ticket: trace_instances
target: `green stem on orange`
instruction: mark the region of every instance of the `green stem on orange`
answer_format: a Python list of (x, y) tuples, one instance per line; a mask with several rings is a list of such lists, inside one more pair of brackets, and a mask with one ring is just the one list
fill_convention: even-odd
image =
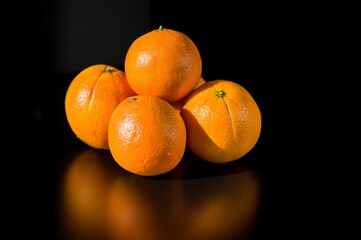
[(216, 92), (216, 96), (223, 98), (226, 94), (225, 93), (223, 90), (220, 90)]
[(160, 32), (165, 30), (165, 27), (164, 29), (162, 25), (160, 25), (158, 29), (159, 33)]
[(130, 97), (129, 99), (128, 97), (128, 102), (132, 102), (137, 100), (137, 97)]
[(105, 70), (105, 72), (112, 72), (114, 70), (110, 67), (106, 67)]

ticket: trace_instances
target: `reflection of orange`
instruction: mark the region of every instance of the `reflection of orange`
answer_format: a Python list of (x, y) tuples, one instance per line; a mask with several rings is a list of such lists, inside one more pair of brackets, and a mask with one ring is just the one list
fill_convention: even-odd
[(108, 125), (111, 114), (117, 105), (125, 98), (135, 94), (129, 86), (124, 72), (111, 66), (103, 64), (97, 64), (88, 67), (81, 71), (72, 81), (67, 90), (65, 100), (65, 109), (68, 122), (72, 130), (78, 138), (90, 146), (99, 149), (109, 149), (108, 142)]
[(186, 217), (188, 224), (184, 232), (188, 235), (184, 239), (194, 240), (199, 239), (245, 239), (252, 233), (252, 228), (257, 215), (260, 197), (260, 189), (259, 180), (255, 174), (249, 171), (226, 176), (210, 178), (206, 180), (198, 179), (186, 182), (184, 186), (186, 191), (183, 213), (190, 213)]
[(105, 200), (113, 180), (115, 166), (109, 151), (99, 150), (90, 148), (85, 151), (77, 154), (65, 172), (61, 196), (61, 221), (66, 231), (73, 236), (90, 236), (103, 233), (104, 213)]
[(107, 218), (108, 216), (107, 223), (111, 239), (125, 239), (129, 240), (148, 239), (160, 239), (159, 236), (161, 232), (155, 218), (155, 214), (149, 206), (149, 202), (146, 202), (139, 193), (128, 187), (126, 182), (116, 181), (111, 190), (108, 201)]
[(166, 181), (146, 178), (129, 173), (121, 176), (115, 181), (108, 196), (107, 209), (107, 227), (110, 239), (119, 239), (136, 240), (140, 239), (155, 240), (161, 240), (176, 239), (173, 235), (178, 236), (173, 231), (174, 221), (178, 219), (178, 213), (173, 211), (179, 206), (180, 194), (179, 183), (174, 181)]

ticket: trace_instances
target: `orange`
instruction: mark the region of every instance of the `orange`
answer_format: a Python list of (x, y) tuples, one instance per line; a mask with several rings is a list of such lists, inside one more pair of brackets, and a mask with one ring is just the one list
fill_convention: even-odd
[(199, 87), (200, 86), (206, 82), (204, 78), (201, 76), (201, 78), (200, 78), (198, 83), (195, 88)]
[(190, 93), (197, 85), (201, 76), (202, 70), (202, 60), (198, 49), (194, 42), (189, 37), (183, 33), (175, 30), (164, 28), (160, 25), (159, 29), (153, 30), (140, 36), (133, 41), (126, 54), (124, 65), (125, 73), (129, 84), (134, 91), (138, 94), (143, 94), (157, 96), (169, 102), (175, 102), (181, 99)]
[(67, 90), (65, 98), (65, 107), (66, 117), (70, 127), (76, 136), (85, 143), (94, 148), (99, 149), (109, 149), (108, 140), (108, 126), (111, 115), (118, 104), (124, 99), (135, 94), (126, 80), (124, 72), (112, 66), (105, 64), (96, 64), (83, 69), (71, 82)]
[(178, 111), (168, 102), (158, 97), (149, 95), (137, 95), (123, 100), (114, 111), (109, 122), (109, 130), (108, 134), (110, 151), (118, 164), (126, 170), (139, 175), (148, 176), (159, 175), (168, 172), (177, 166), (181, 160), (185, 151), (186, 145), (186, 130), (184, 122)]
[[(188, 95), (186, 97), (182, 98), (183, 99), (176, 101), (178, 102), (171, 103), (173, 106), (174, 107), (180, 112), (185, 100), (186, 100), (186, 99)], [(201, 77), (196, 87), (195, 88), (199, 87), (201, 85), (206, 82), (204, 78), (202, 77)]]
[(194, 90), (187, 98), (182, 108), (181, 113), (187, 128), (187, 144), (192, 151), (201, 158), (207, 161), (217, 163), (223, 163), (232, 161), (241, 158), (251, 150), (256, 144), (260, 136), (261, 128), (261, 112), (253, 96), (242, 86), (234, 82), (227, 80), (220, 79), (207, 82)]

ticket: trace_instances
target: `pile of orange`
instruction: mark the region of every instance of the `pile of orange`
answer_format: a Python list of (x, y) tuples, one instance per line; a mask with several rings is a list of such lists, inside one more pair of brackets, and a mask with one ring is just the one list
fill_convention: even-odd
[(160, 175), (169, 172), (179, 164), (187, 147), (203, 160), (214, 163), (226, 163), (239, 159), (253, 149), (259, 139), (261, 131), (261, 112), (254, 98), (243, 86), (230, 80), (220, 79), (206, 81), (202, 76), (202, 62), (200, 53), (194, 42), (184, 33), (161, 26), (135, 39), (128, 49), (124, 63), (124, 71), (107, 64), (100, 64), (89, 66), (78, 74), (69, 85), (65, 98), (65, 112), (70, 127), (76, 136), (92, 148), (109, 150), (115, 161), (124, 169), (135, 174), (146, 176)]

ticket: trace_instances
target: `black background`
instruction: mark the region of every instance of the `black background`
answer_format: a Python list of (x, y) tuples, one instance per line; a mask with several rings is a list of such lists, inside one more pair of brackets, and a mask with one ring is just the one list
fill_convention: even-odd
[[(245, 159), (261, 172), (265, 185), (265, 203), (255, 239), (278, 238), (283, 237), (283, 198), (281, 194), (281, 171), (289, 155), (286, 147), (289, 143), (285, 136), (292, 114), (285, 116), (289, 105), (284, 100), (286, 95), (292, 94), (292, 86), (285, 79), (299, 80), (298, 74), (293, 71), (291, 55), (300, 53), (303, 47), (296, 43), (295, 30), (301, 27), (294, 17), (298, 11), (297, 7), (271, 3), (225, 1), (200, 3), (193, 1), (185, 0), (180, 2), (164, 1), (149, 1), (149, 22), (147, 31), (163, 26), (184, 32), (195, 42), (201, 53), (203, 64), (203, 77), (207, 80), (226, 79), (240, 83), (253, 95), (261, 110), (263, 119), (262, 135), (255, 149)], [(73, 70), (55, 70), (54, 39), (54, 16), (56, 12), (56, 0), (33, 3), (26, 3), (25, 8), (18, 11), (15, 16), (22, 20), (19, 26), (9, 26), (9, 33), (13, 34), (19, 42), (11, 55), (15, 58), (11, 69), (7, 69), (17, 73), (12, 75), (10, 83), (13, 104), (4, 110), (7, 114), (4, 120), (10, 122), (11, 132), (8, 138), (9, 154), (5, 163), (9, 164), (11, 177), (4, 180), (7, 193), (4, 198), (7, 204), (7, 221), (12, 237), (23, 235), (40, 239), (57, 239), (54, 208), (56, 208), (55, 195), (59, 169), (65, 164), (64, 157), (82, 144), (75, 139), (67, 124), (64, 113), (64, 96), (67, 86), (81, 67), (102, 61), (122, 68), (122, 59), (112, 62), (114, 58), (94, 58), (91, 51), (82, 52), (88, 56), (81, 58), (85, 62), (77, 62)], [(116, 22), (114, 27), (108, 26), (118, 38), (127, 33), (123, 31), (118, 32)], [(128, 41), (122, 46), (113, 46), (117, 49), (126, 49)], [(143, 29), (137, 29), (132, 34), (142, 34)]]

